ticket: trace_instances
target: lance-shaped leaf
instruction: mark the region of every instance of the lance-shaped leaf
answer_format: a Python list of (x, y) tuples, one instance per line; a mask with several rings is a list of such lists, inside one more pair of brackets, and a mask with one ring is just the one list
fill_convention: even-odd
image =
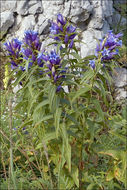
[(62, 111), (62, 109), (58, 107), (56, 110), (55, 115), (55, 121), (56, 135), (57, 139), (58, 137), (58, 135), (60, 123), (60, 119)]
[(86, 84), (85, 85), (85, 86), (80, 88), (76, 93), (72, 100), (72, 104), (74, 101), (75, 100), (82, 95), (83, 95), (87, 92), (90, 91), (91, 87), (90, 85)]

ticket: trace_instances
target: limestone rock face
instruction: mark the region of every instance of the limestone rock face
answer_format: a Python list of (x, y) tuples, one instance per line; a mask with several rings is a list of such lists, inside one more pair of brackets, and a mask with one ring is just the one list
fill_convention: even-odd
[(93, 7), (88, 0), (84, 1), (72, 1), (71, 6), (70, 12), (70, 16), (73, 23), (74, 22), (76, 24), (79, 22), (85, 22), (89, 17), (92, 12)]
[[(78, 46), (81, 50), (81, 56), (83, 57), (94, 54), (94, 51), (97, 43), (97, 39), (101, 38), (107, 33), (111, 26), (116, 26), (121, 18), (121, 25), (125, 25), (127, 19), (121, 17), (120, 13), (115, 7), (119, 2), (124, 4), (127, 0), (11, 0), (1, 0), (1, 10), (0, 8), (1, 15), (1, 23), (0, 27), (1, 31), (1, 35), (0, 38), (7, 37), (5, 38), (10, 39), (14, 37), (18, 37), (19, 39), (23, 38), (24, 31), (30, 29), (38, 31), (41, 39), (43, 40), (42, 47), (43, 49), (48, 44), (52, 42), (52, 39), (48, 39), (49, 30), (50, 24), (49, 20), (55, 19), (57, 14), (61, 13), (67, 18), (69, 18), (74, 25), (78, 26), (81, 32), (81, 38), (84, 43), (78, 43)], [(124, 77), (120, 78), (122, 79), (114, 80), (119, 81), (115, 85), (117, 89), (122, 89), (121, 84)], [(122, 72), (120, 75), (126, 76), (123, 71), (119, 71)], [(125, 90), (123, 93), (125, 97)], [(122, 93), (122, 90), (119, 91)]]
[(17, 8), (16, 12), (21, 15), (24, 16), (29, 15), (27, 14), (31, 14), (33, 15), (38, 14), (43, 12), (42, 3), (40, 0), (39, 1), (37, 0), (28, 1), (30, 0), (24, 0), (22, 1), (17, 1)]
[(124, 68), (117, 68), (115, 69), (116, 73), (113, 77), (114, 83), (116, 94), (116, 99), (119, 100), (127, 98), (126, 88), (127, 86), (127, 70)]
[(1, 23), (0, 28), (1, 34), (0, 39), (1, 37), (1, 40), (4, 35), (5, 34), (6, 34), (8, 30), (14, 23), (14, 19), (13, 12), (12, 12), (8, 10), (7, 10), (1, 13)]

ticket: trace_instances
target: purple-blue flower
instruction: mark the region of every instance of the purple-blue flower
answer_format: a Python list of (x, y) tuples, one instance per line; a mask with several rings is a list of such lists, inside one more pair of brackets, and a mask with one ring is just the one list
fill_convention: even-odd
[(66, 33), (64, 40), (65, 44), (67, 44), (69, 40), (69, 37)]
[(37, 58), (37, 62), (40, 67), (43, 67), (44, 63), (44, 61), (48, 61), (48, 59), (47, 55), (46, 55), (42, 52), (38, 54)]
[(59, 33), (59, 27), (56, 23), (52, 22), (51, 25), (50, 30), (51, 34), (53, 34), (54, 35)]
[(32, 50), (38, 50), (39, 51), (41, 47), (41, 44), (39, 39), (38, 32), (30, 30), (26, 31), (25, 30), (24, 37), (24, 41), (25, 45), (29, 46)]
[(69, 43), (69, 48), (72, 48), (74, 44), (74, 40), (71, 40), (70, 45)]
[(57, 14), (57, 23), (61, 23), (59, 24), (64, 25), (66, 24), (66, 20), (63, 18), (62, 14), (58, 13), (60, 14)]
[(121, 33), (115, 34), (117, 35), (113, 34), (112, 30), (110, 30), (107, 35), (106, 35), (104, 39), (100, 40), (100, 42), (96, 47), (95, 52), (95, 56), (98, 56), (100, 52), (102, 56), (102, 59), (100, 60), (109, 60), (114, 58), (115, 57), (113, 56), (118, 54), (118, 49), (115, 48), (123, 46), (122, 45), (122, 40), (119, 40), (119, 39), (122, 35)]
[[(65, 78), (66, 69), (64, 68), (62, 68), (61, 59), (59, 55), (57, 54), (55, 50), (53, 51), (51, 51), (50, 54), (47, 55), (48, 59), (47, 63), (46, 64), (48, 68), (47, 73), (48, 71), (48, 76), (52, 79), (55, 84), (62, 84), (62, 82), (60, 82), (61, 77), (62, 78)], [(58, 89), (57, 91), (59, 91)]]
[(54, 51), (50, 51), (52, 52), (48, 55), (48, 59), (51, 65), (55, 64), (53, 65), (59, 65), (60, 61), (60, 57), (59, 56), (56, 52), (55, 49)]
[(12, 39), (9, 43), (9, 41), (5, 43), (4, 44), (5, 47), (7, 51), (7, 55), (9, 55), (11, 66), (11, 68), (12, 70), (17, 68), (18, 66), (21, 62), (21, 56), (20, 51), (22, 43), (23, 42), (19, 41), (16, 37), (15, 39)]
[(21, 40), (20, 42), (17, 38), (13, 39), (12, 38), (11, 42), (6, 43), (8, 42), (4, 43), (5, 47), (8, 52), (8, 55), (11, 56), (16, 56), (14, 57), (18, 58), (19, 52), (22, 44)]
[(72, 41), (75, 37), (77, 35), (76, 31), (76, 27), (75, 27), (71, 25), (69, 25), (69, 24), (66, 20), (62, 15), (62, 14), (59, 13), (57, 16), (57, 22), (51, 22), (50, 32), (52, 35), (50, 37), (57, 41), (61, 42), (66, 45), (66, 47), (72, 48), (74, 43), (74, 41)]
[(89, 64), (91, 67), (91, 68), (95, 69), (95, 60), (89, 60)]

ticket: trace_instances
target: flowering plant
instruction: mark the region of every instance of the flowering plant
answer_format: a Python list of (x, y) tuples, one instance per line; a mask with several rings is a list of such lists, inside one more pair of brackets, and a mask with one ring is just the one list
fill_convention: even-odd
[[(33, 152), (30, 161), (33, 165), (37, 170), (41, 179), (39, 183), (42, 189), (71, 189), (75, 188), (82, 189), (91, 189), (91, 187), (102, 189), (108, 188), (107, 181), (114, 170), (112, 177), (113, 183), (113, 188), (115, 188), (115, 181), (117, 180), (124, 184), (125, 173), (124, 160), (119, 157), (115, 163), (112, 160), (112, 168), (108, 165), (105, 166), (109, 168), (102, 168), (101, 172), (104, 173), (103, 178), (100, 173), (99, 162), (102, 158), (100, 155), (102, 147), (101, 136), (105, 131), (110, 135), (112, 125), (116, 125), (108, 118), (114, 118), (110, 111), (113, 102), (110, 89), (107, 81), (111, 82), (111, 78), (108, 71), (113, 69), (115, 65), (115, 57), (118, 53), (118, 47), (122, 47), (122, 40), (118, 39), (123, 35), (120, 33), (116, 35), (111, 31), (100, 41), (96, 48), (94, 59), (81, 58), (76, 43), (75, 37), (78, 36), (77, 28), (71, 24), (59, 13), (56, 22), (51, 21), (50, 36), (54, 41), (54, 49), (50, 52), (41, 49), (41, 42), (38, 33), (34, 31), (26, 31), (22, 42), (15, 38), (10, 42), (6, 42), (5, 46), (16, 81), (11, 85), (15, 86), (20, 83), (23, 88), (17, 92), (17, 98), (19, 102), (17, 102), (16, 108), (25, 113), (24, 119), (18, 130), (22, 129), (27, 131), (20, 141), (25, 142), (26, 146), (32, 147)], [(112, 152), (108, 150), (104, 154), (114, 157), (119, 155)], [(119, 165), (118, 159), (123, 165)], [(119, 171), (119, 175), (114, 174)], [(95, 171), (97, 175), (94, 175)]]

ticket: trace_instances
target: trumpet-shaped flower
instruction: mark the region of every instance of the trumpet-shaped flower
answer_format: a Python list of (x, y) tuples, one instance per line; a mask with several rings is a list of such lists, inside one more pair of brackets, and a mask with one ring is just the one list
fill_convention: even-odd
[(95, 70), (95, 60), (91, 60), (90, 59), (89, 64), (93, 70), (94, 68)]
[(76, 32), (76, 27), (75, 27), (71, 25), (70, 26), (68, 22), (67, 24), (67, 20), (62, 16), (63, 15), (59, 13), (57, 16), (57, 22), (51, 22), (50, 33), (53, 35), (51, 36), (54, 40), (64, 42), (62, 43), (66, 45), (66, 47), (72, 48), (74, 44), (74, 41), (72, 41), (75, 37), (77, 35)]
[(102, 56), (102, 60), (109, 60), (114, 58), (115, 57), (113, 56), (118, 54), (118, 49), (115, 48), (123, 46), (122, 45), (122, 40), (119, 40), (119, 39), (122, 35), (123, 34), (119, 33), (116, 35), (112, 33), (112, 30), (110, 30), (107, 35), (106, 35), (104, 39), (100, 40), (100, 42), (97, 46), (95, 52), (95, 56), (98, 56), (100, 52)]
[(38, 50), (39, 51), (41, 47), (41, 44), (39, 39), (38, 32), (30, 30), (26, 31), (25, 32), (24, 39), (24, 43), (33, 50)]

